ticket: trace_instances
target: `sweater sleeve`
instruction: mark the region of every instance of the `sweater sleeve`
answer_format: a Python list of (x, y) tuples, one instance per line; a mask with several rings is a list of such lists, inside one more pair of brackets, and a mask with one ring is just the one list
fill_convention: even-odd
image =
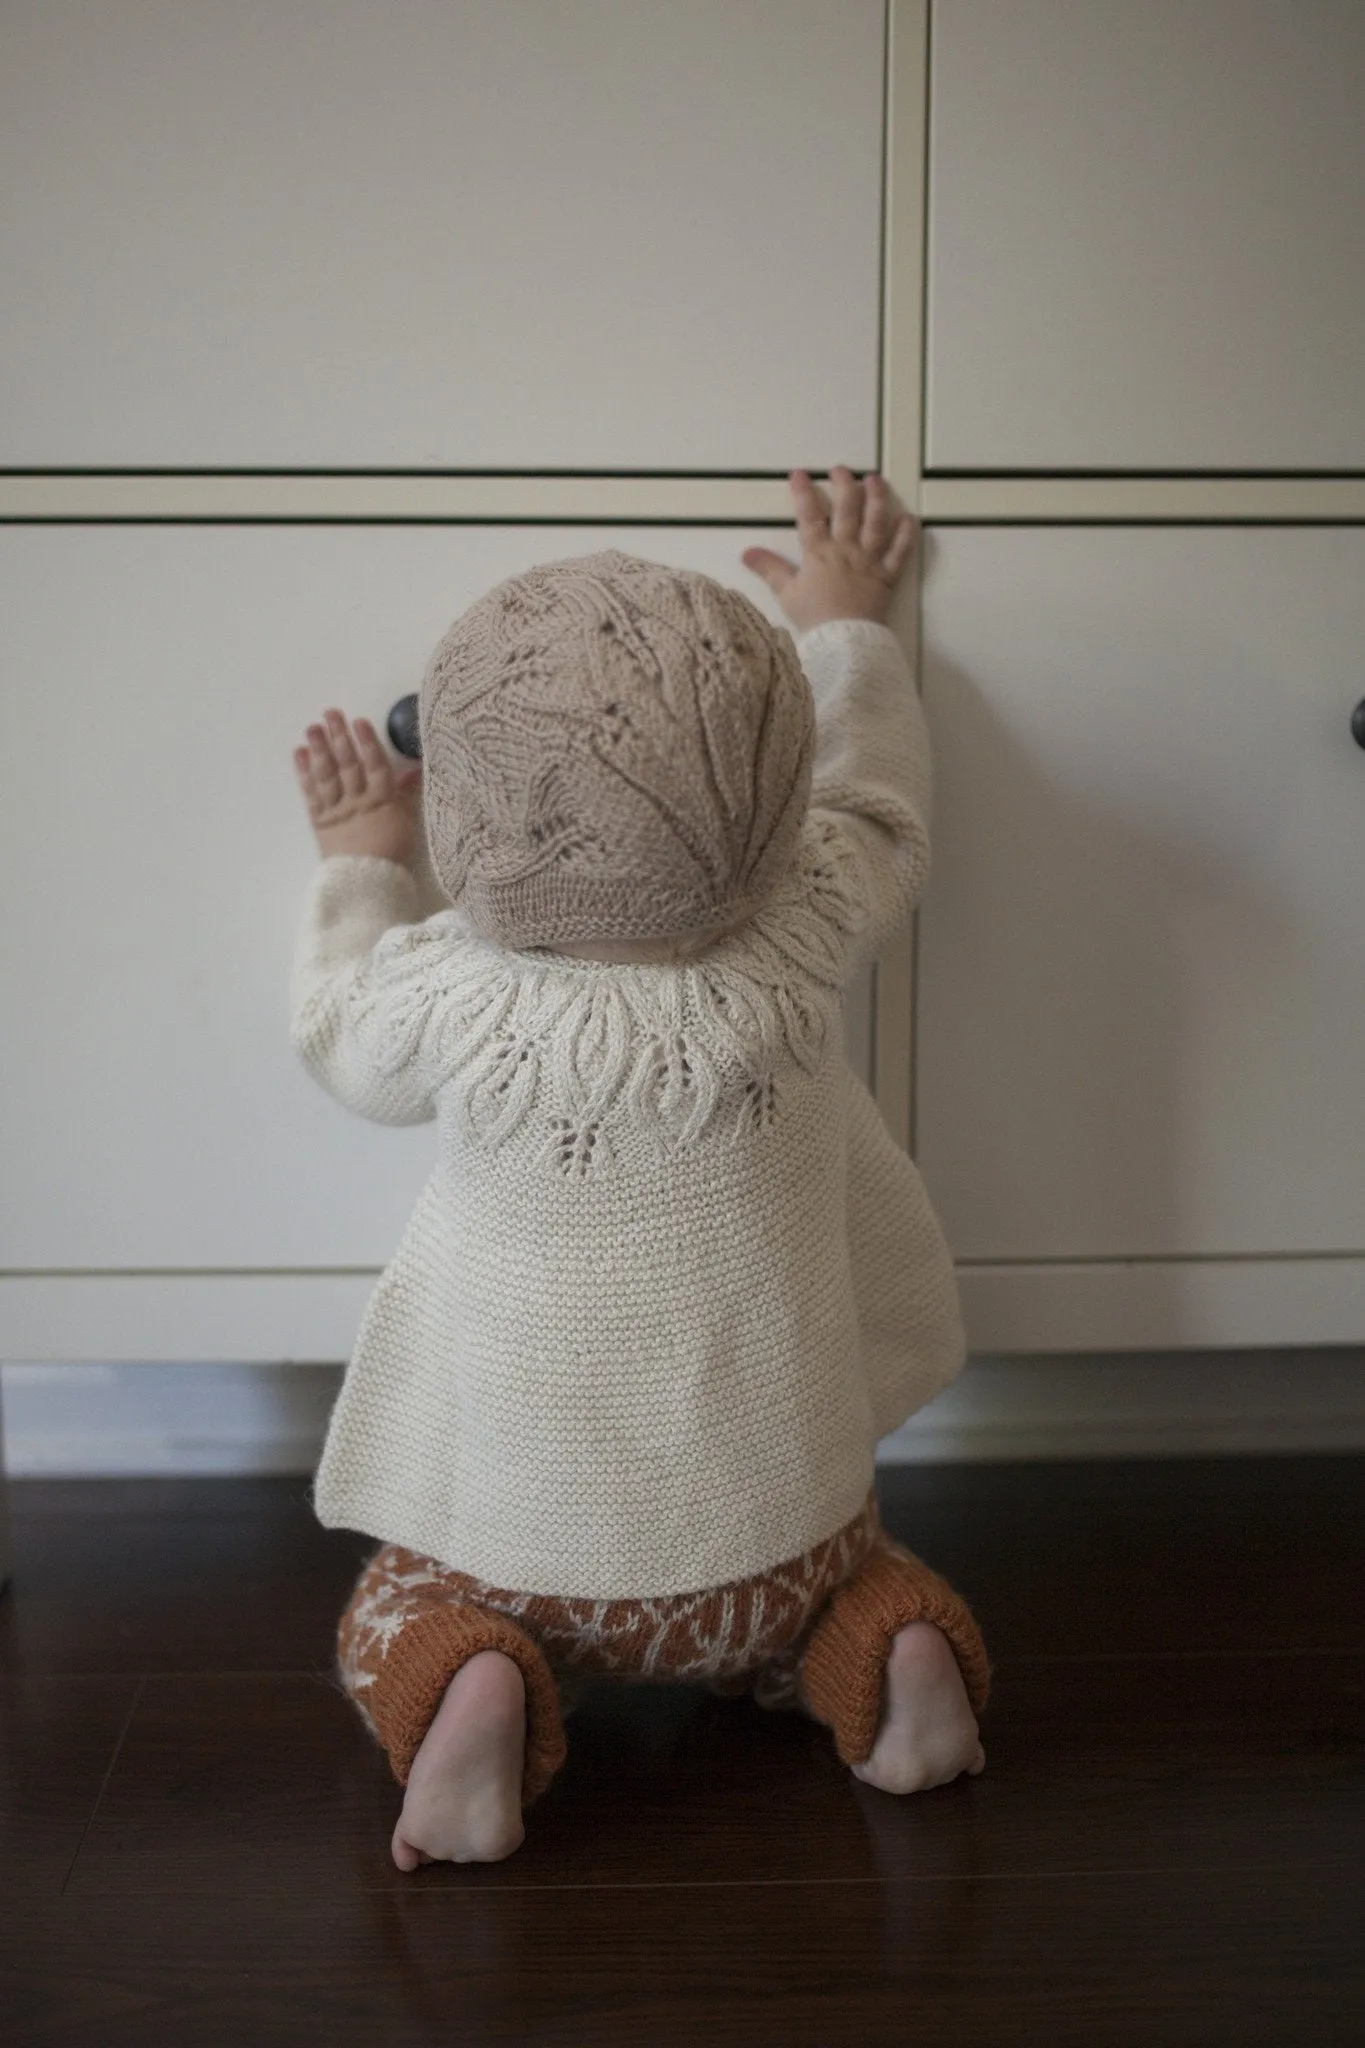
[(801, 635), (796, 646), (816, 700), (817, 736), (810, 809), (838, 828), (849, 854), (864, 918), (859, 935), (859, 954), (875, 953), (919, 900), (928, 874), (931, 789), (931, 756), (926, 722), (904, 651), (891, 629), (871, 621), (839, 619)]
[(395, 1003), (391, 977), (379, 972), (384, 952), (405, 941), (418, 917), (418, 887), (411, 872), (395, 862), (371, 856), (331, 856), (322, 861), (309, 886), (297, 938), (290, 984), (290, 1032), (292, 1044), (312, 1076), (344, 1105), (372, 1121), (403, 1126), (429, 1120), (435, 1116), (434, 1094), (419, 1035), (402, 1029), (403, 1018), (386, 1016)]

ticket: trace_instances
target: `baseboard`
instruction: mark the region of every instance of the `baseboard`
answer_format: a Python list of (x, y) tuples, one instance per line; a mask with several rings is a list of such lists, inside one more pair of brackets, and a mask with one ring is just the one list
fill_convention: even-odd
[(2, 1372), (6, 1472), (12, 1477), (105, 1477), (308, 1473), (315, 1466), (327, 1418), (340, 1381), (340, 1367), (292, 1365), (43, 1364), (9, 1364)]
[[(885, 1463), (1071, 1458), (1160, 1457), (1365, 1449), (1365, 1349), (1355, 1348), (974, 1358), (957, 1381), (879, 1447)], [(2, 1369), (7, 1470), (14, 1477), (301, 1473), (313, 1469), (340, 1375), (336, 1366), (17, 1364)]]
[(202, 1436), (175, 1437), (153, 1431), (70, 1432), (24, 1430), (13, 1444), (6, 1442), (5, 1472), (11, 1478), (33, 1478), (290, 1475), (311, 1473), (317, 1462), (321, 1437), (244, 1437), (226, 1432), (220, 1440)]
[(1162, 1457), (1365, 1450), (1365, 1349), (1358, 1347), (974, 1358), (956, 1382), (879, 1446), (879, 1460), (886, 1463), (1065, 1458)]

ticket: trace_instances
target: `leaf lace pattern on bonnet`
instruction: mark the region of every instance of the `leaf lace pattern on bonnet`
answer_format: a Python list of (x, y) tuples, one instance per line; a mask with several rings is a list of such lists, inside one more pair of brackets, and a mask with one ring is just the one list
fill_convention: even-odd
[(582, 963), (507, 952), (472, 932), (455, 911), (385, 933), (347, 991), (348, 1023), (366, 1057), (380, 1073), (394, 1074), (418, 1060), (454, 1104), (465, 1138), (480, 1149), (495, 1151), (529, 1123), (540, 1139), (536, 1155), (548, 1171), (581, 1180), (609, 1169), (613, 1137), (629, 1127), (671, 1153), (708, 1141), (744, 1142), (768, 1129), (781, 1115), (783, 1052), (814, 1074), (841, 1019), (848, 955), (866, 915), (853, 886), (853, 851), (837, 818), (808, 815), (791, 868), (767, 906), (702, 957), (666, 968), (624, 965), (585, 974)]

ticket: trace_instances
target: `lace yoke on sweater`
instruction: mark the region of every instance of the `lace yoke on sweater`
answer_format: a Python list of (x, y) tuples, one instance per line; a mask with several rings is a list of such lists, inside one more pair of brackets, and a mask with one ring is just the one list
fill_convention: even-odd
[(545, 1171), (577, 1180), (604, 1176), (622, 1140), (645, 1138), (664, 1152), (754, 1139), (781, 1120), (796, 1070), (813, 1076), (840, 1032), (851, 951), (866, 920), (852, 871), (855, 857), (836, 815), (808, 815), (791, 868), (769, 903), (742, 927), (694, 959), (665, 963), (601, 963), (536, 952), (510, 953), (474, 932), (453, 909), (385, 933), (346, 991), (347, 1021), (373, 1072), (396, 1081), (417, 1061), (469, 1144), (488, 1152), (528, 1136)]

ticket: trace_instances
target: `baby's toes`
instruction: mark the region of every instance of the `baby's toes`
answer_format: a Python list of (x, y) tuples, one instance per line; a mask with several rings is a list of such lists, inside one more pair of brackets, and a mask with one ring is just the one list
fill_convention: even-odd
[(400, 1871), (409, 1872), (415, 1870), (423, 1859), (422, 1853), (404, 1838), (399, 1828), (395, 1828), (391, 1844), (391, 1852), (394, 1863)]

